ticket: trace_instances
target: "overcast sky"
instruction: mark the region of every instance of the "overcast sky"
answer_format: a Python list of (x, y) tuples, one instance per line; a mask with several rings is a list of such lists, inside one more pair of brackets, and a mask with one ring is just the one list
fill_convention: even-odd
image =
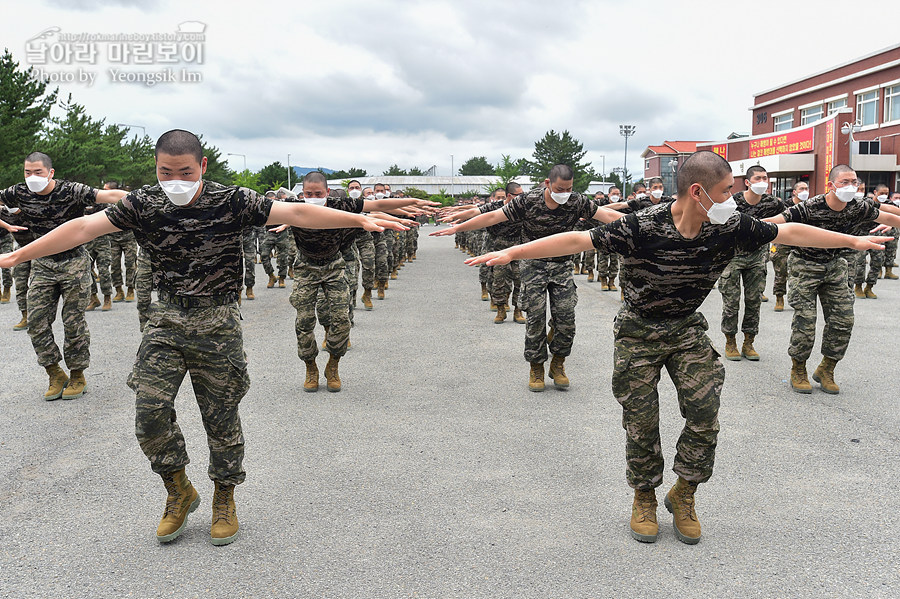
[[(246, 154), (247, 167), (255, 170), (276, 160), (293, 165), (345, 169), (356, 166), (378, 175), (394, 162), (404, 168), (437, 166), (438, 175), (449, 175), (452, 154), (457, 168), (467, 158), (480, 155), (497, 164), (502, 154), (530, 158), (534, 142), (550, 129), (570, 131), (584, 146), (597, 171), (623, 165), (624, 142), (618, 124), (636, 124), (637, 134), (629, 140), (628, 168), (641, 173), (640, 151), (664, 140), (718, 140), (733, 131), (749, 132), (753, 94), (891, 45), (897, 39), (868, 34), (867, 20), (896, 13), (896, 0), (870, 0), (857, 19), (843, 1), (730, 3), (677, 0), (658, 1), (444, 2), (391, 2), (349, 0), (269, 2), (177, 2), (166, 0), (45, 0), (28, 3), (28, 17), (1, 20), (0, 37), (23, 67), (29, 65), (25, 44), (44, 30), (56, 27), (44, 40), (61, 45), (59, 34), (173, 33), (185, 20), (204, 23), (203, 63), (134, 65), (107, 64), (110, 43), (98, 42), (96, 65), (74, 57), (36, 66), (48, 73), (94, 73), (94, 83), (59, 83), (62, 98), (69, 93), (92, 115), (110, 122), (142, 125), (153, 139), (172, 127), (195, 131), (225, 152)], [(202, 82), (167, 82), (152, 86), (111, 80), (110, 67), (124, 73), (189, 70), (200, 74)], [(242, 157), (230, 157), (231, 168), (242, 169)]]

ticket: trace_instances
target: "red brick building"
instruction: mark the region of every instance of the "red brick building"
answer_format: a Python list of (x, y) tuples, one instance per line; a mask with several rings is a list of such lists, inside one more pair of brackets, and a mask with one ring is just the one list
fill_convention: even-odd
[(649, 146), (641, 155), (644, 160), (644, 183), (653, 177), (659, 177), (663, 179), (665, 189), (667, 194), (674, 195), (676, 190), (675, 173), (678, 167), (683, 161), (697, 150), (697, 144), (705, 142), (687, 141), (666, 141), (660, 146)]
[[(773, 182), (773, 191), (783, 198), (797, 180), (809, 181), (811, 194), (824, 192), (827, 173), (834, 164), (849, 163), (871, 191), (875, 184), (886, 183), (893, 192), (900, 187), (900, 48), (899, 44), (852, 61), (757, 94), (752, 107), (752, 133), (750, 137), (697, 144), (697, 149), (717, 151), (732, 164), (737, 190), (743, 189), (743, 175), (750, 166), (759, 164), (767, 169)], [(855, 127), (852, 144), (850, 128)]]

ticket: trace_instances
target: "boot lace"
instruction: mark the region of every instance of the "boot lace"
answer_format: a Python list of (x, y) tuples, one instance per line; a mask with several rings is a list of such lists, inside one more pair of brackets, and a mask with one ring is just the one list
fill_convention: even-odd
[(223, 486), (216, 489), (213, 502), (213, 523), (221, 521), (230, 522), (231, 512), (229, 503), (230, 495), (230, 487)]
[(642, 493), (638, 496), (637, 501), (639, 512), (639, 519), (641, 522), (648, 521), (655, 521), (655, 510), (656, 504), (655, 497), (649, 493), (645, 494)]
[(694, 489), (687, 486), (679, 490), (679, 500), (683, 507), (681, 511), (682, 519), (696, 521), (698, 520), (694, 507)]
[(168, 494), (166, 501), (163, 518), (164, 517), (177, 514), (179, 510), (182, 498), (179, 492), (177, 484), (173, 476), (163, 476), (163, 482)]

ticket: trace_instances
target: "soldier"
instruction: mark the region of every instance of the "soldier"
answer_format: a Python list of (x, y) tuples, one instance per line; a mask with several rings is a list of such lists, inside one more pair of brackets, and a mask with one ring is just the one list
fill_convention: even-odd
[[(275, 288), (277, 283), (277, 288), (286, 288), (285, 279), (288, 275), (290, 257), (291, 244), (290, 235), (282, 226), (267, 228), (260, 249), (260, 253), (264, 270), (268, 277), (267, 288)], [(293, 194), (282, 188), (275, 192), (275, 200), (284, 201), (293, 198)], [(276, 255), (277, 279), (275, 270), (272, 265), (272, 253), (274, 249)]]
[[(784, 296), (786, 295), (788, 271), (787, 265), (789, 256), (791, 251), (791, 247), (778, 244), (773, 244), (772, 249), (772, 258), (773, 268), (775, 272), (773, 290), (776, 297), (774, 311), (779, 312), (783, 311), (784, 307)], [(807, 200), (809, 196), (809, 187), (807, 183), (799, 180), (792, 188), (792, 195), (790, 204), (785, 206), (786, 208)]]
[(210, 540), (217, 546), (233, 542), (239, 530), (233, 496), (234, 486), (244, 481), (243, 459), (244, 443), (237, 406), (250, 387), (237, 303), (241, 288), (241, 231), (247, 228), (275, 222), (308, 227), (355, 227), (378, 228), (379, 221), (361, 216), (312, 206), (274, 202), (248, 189), (201, 180), (207, 164), (199, 139), (188, 131), (174, 130), (162, 135), (156, 145), (156, 171), (160, 184), (137, 189), (109, 210), (70, 222), (24, 248), (0, 257), (0, 265), (9, 266), (25, 259), (34, 259), (35, 268), (42, 268), (40, 255), (57, 254), (98, 236), (125, 229), (135, 231), (144, 249), (150, 253), (158, 296), (144, 334), (128, 384), (136, 393), (136, 434), (153, 470), (162, 477), (168, 496), (156, 537), (163, 543), (176, 539), (183, 529), (188, 514), (199, 506), (199, 495), (184, 473), (188, 460), (183, 436), (175, 418), (174, 400), (185, 375), (189, 372), (210, 447), (209, 477), (215, 482)]
[[(587, 282), (595, 282), (594, 270), (597, 266), (597, 251), (592, 249), (585, 252), (581, 255), (581, 261), (583, 269), (582, 274), (586, 273), (588, 275)], [(575, 230), (589, 230), (598, 224), (594, 222), (585, 220), (581, 220)], [(594, 201), (599, 206), (603, 206), (607, 204), (606, 198), (604, 193), (599, 191), (594, 194)], [(597, 278), (599, 281), (599, 274)]]
[[(878, 299), (873, 290), (880, 276), (885, 254), (884, 250), (869, 250), (857, 254), (856, 265), (856, 270), (854, 275), (855, 281), (854, 293), (857, 298), (866, 299)], [(879, 183), (875, 188), (875, 199), (866, 201), (874, 201), (876, 206), (881, 206), (887, 202), (888, 186)], [(860, 225), (859, 230), (860, 234), (865, 234), (876, 226), (874, 222), (867, 222)], [(869, 261), (868, 275), (866, 269), (866, 259), (868, 255)]]
[[(726, 359), (736, 361), (742, 358), (756, 362), (761, 357), (752, 345), (759, 330), (760, 307), (766, 279), (766, 256), (768, 252), (768, 244), (747, 252), (744, 247), (737, 250), (731, 262), (722, 273), (718, 285), (722, 298), (721, 330), (726, 339), (725, 350)], [(748, 214), (759, 220), (775, 216), (784, 211), (785, 207), (781, 200), (767, 193), (769, 183), (767, 171), (762, 166), (754, 165), (747, 169), (744, 182), (746, 189), (733, 195), (739, 212)], [(745, 338), (739, 352), (736, 339), (741, 299), (741, 286), (743, 282), (744, 316), (740, 326)]]
[(673, 468), (679, 479), (665, 497), (666, 508), (672, 513), (676, 538), (690, 545), (700, 541), (701, 529), (695, 508), (695, 492), (698, 484), (708, 481), (712, 474), (719, 423), (717, 417), (725, 371), (706, 333), (709, 324), (698, 310), (738, 248), (751, 250), (774, 240), (780, 243), (869, 248), (884, 238), (860, 238), (809, 227), (767, 224), (746, 214), (735, 214), (736, 203), (731, 194), (733, 179), (729, 163), (713, 152), (696, 152), (679, 168), (677, 200), (626, 215), (622, 219), (586, 232), (564, 233), (467, 261), (471, 264), (567, 255), (593, 246), (623, 255), (622, 281), (626, 299), (614, 322), (615, 348), (612, 388), (623, 409), (628, 484), (635, 490), (630, 528), (632, 536), (640, 542), (655, 542), (658, 534), (656, 488), (662, 484), (664, 463), (659, 432), (659, 399), (657, 387), (662, 367), (666, 368), (676, 388), (679, 406), (686, 423), (677, 445)]
[[(528, 389), (535, 392), (544, 391), (544, 363), (547, 359), (548, 346), (552, 357), (549, 372), (556, 388), (565, 389), (570, 385), (564, 369), (565, 358), (570, 354), (575, 332), (575, 310), (577, 295), (572, 275), (571, 255), (547, 259), (524, 260), (520, 269), (522, 281), (521, 303), (526, 315), (525, 359), (530, 365)], [(568, 165), (555, 165), (541, 187), (536, 188), (508, 203), (501, 209), (487, 212), (463, 223), (432, 233), (432, 237), (452, 234), (459, 230), (470, 231), (508, 221), (522, 223), (522, 240), (529, 241), (564, 231), (572, 231), (580, 218), (609, 222), (619, 217), (620, 213), (595, 205), (593, 200), (573, 192), (574, 172)], [(549, 334), (547, 328), (548, 294), (551, 318)]]
[[(92, 273), (93, 282), (91, 292), (91, 299), (85, 310), (90, 312), (101, 305), (98, 295), (98, 289), (102, 292), (104, 299), (101, 310), (108, 311), (112, 308), (111, 256), (111, 249), (108, 235), (90, 241), (85, 247), (95, 267)], [(97, 205), (85, 208), (84, 214), (90, 214), (106, 208), (107, 205)]]
[[(2, 269), (2, 291), (0, 291), (0, 304), (9, 303), (11, 298), (11, 294), (13, 283), (12, 269)], [(13, 238), (11, 232), (5, 229), (0, 229), (0, 253), (8, 253), (12, 251), (13, 247)]]
[[(806, 363), (812, 352), (816, 329), (817, 299), (821, 302), (825, 321), (821, 347), (823, 358), (812, 377), (826, 393), (837, 394), (841, 390), (834, 380), (835, 365), (845, 356), (854, 322), (852, 294), (847, 286), (848, 264), (840, 250), (794, 247), (789, 259), (788, 302), (794, 310), (788, 355), (792, 358), (791, 388), (798, 393), (811, 393), (812, 389), (807, 376)], [(774, 223), (795, 222), (810, 224), (830, 231), (855, 232), (861, 223), (873, 221), (890, 226), (900, 226), (900, 217), (878, 209), (873, 203), (855, 199), (859, 183), (855, 172), (849, 166), (841, 164), (832, 168), (828, 176), (828, 192), (792, 206), (781, 215), (767, 220)], [(863, 246), (856, 249), (882, 249)]]
[[(393, 242), (394, 238), (391, 232), (384, 232), (386, 233), (373, 235), (373, 239), (375, 248), (375, 259), (377, 299), (381, 300), (385, 299), (385, 290), (387, 290), (389, 285), (388, 281), (393, 270)], [(366, 199), (377, 200), (385, 199), (385, 185), (382, 183), (377, 183), (373, 186), (374, 196)]]
[[(29, 278), (26, 310), (28, 331), (40, 366), (44, 367), (49, 377), (49, 386), (43, 397), (47, 400), (80, 398), (86, 390), (84, 371), (90, 363), (90, 335), (84, 313), (89, 301), (91, 286), (90, 260), (84, 248), (70, 249), (33, 261)], [(84, 215), (84, 208), (96, 202), (111, 203), (126, 194), (121, 190), (100, 190), (81, 184), (53, 178), (55, 173), (50, 157), (40, 152), (34, 152), (26, 157), (24, 163), (25, 181), (0, 191), (0, 202), (12, 209), (18, 208), (17, 221), (21, 226), (12, 229), (28, 228), (37, 239), (63, 223)], [(72, 376), (67, 376), (58, 363), (64, 358), (53, 336), (52, 324), (55, 319), (60, 299), (62, 299), (62, 317), (64, 332), (64, 357)]]
[[(896, 258), (898, 243), (898, 239), (900, 239), (900, 229), (894, 227), (889, 234), (893, 236), (893, 240), (885, 244), (884, 275), (884, 279), (897, 280), (900, 276), (893, 273), (893, 268), (897, 268)], [(900, 192), (895, 192), (890, 195), (890, 202), (895, 206), (900, 207)]]
[[(373, 310), (372, 291), (375, 286), (375, 243), (373, 234), (364, 230), (355, 237), (355, 243), (359, 259), (361, 278), (364, 291), (361, 298), (365, 311)], [(351, 180), (348, 186), (348, 195), (354, 200), (363, 196), (367, 199), (374, 199), (374, 190), (367, 188), (363, 190), (358, 180)], [(355, 297), (360, 277), (355, 277), (352, 283), (352, 296)]]
[(152, 301), (153, 279), (153, 271), (148, 252), (139, 246), (136, 268), (135, 284), (136, 288), (137, 308), (139, 320), (139, 328), (140, 332), (144, 331), (146, 324), (149, 320)]
[[(15, 266), (12, 270), (12, 275), (16, 292), (16, 302), (21, 315), (20, 321), (12, 327), (14, 331), (27, 330), (28, 326), (27, 309), (27, 301), (28, 281), (30, 277), (31, 269), (31, 261), (26, 261)], [(33, 241), (34, 235), (28, 230), (14, 231), (11, 234), (16, 247), (21, 247)], [(14, 226), (19, 225), (22, 214), (19, 208), (12, 209), (4, 207), (8, 214), (7, 219)], [(0, 229), (7, 232), (6, 229)]]
[[(615, 280), (619, 271), (619, 257), (615, 254), (604, 253), (602, 249), (597, 249), (597, 277), (601, 284), (601, 291), (616, 291)], [(604, 203), (597, 205), (604, 206), (617, 203), (621, 200), (621, 192), (618, 188), (612, 187)]]
[[(120, 231), (109, 236), (110, 252), (111, 276), (112, 285), (116, 287), (116, 295), (112, 298), (112, 302), (131, 302), (135, 301), (134, 287), (135, 283), (137, 247), (134, 235), (131, 231)], [(111, 181), (103, 185), (105, 190), (120, 190), (117, 182)], [(122, 267), (123, 258), (125, 263), (124, 278)], [(123, 290), (123, 286), (127, 287), (127, 291)]]
[(655, 177), (650, 180), (651, 188), (651, 193), (646, 193), (646, 187), (641, 183), (636, 184), (636, 192), (635, 197), (623, 202), (611, 202), (606, 205), (609, 209), (618, 211), (627, 214), (663, 203), (669, 203), (674, 201), (673, 197), (664, 195), (664, 186), (661, 178)]

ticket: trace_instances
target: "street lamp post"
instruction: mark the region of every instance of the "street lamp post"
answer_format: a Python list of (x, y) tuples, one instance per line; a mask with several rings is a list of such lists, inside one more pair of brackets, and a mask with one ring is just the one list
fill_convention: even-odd
[[(628, 138), (634, 134), (637, 126), (631, 125), (620, 124), (620, 133), (625, 139), (625, 150), (623, 179), (627, 177), (627, 152)], [(623, 187), (627, 187), (627, 181), (623, 180)], [(626, 193), (625, 189), (622, 189), (623, 194)]]
[(602, 160), (602, 162), (601, 181), (605, 181), (605, 155), (599, 155)]
[(147, 135), (146, 134), (146, 130), (144, 126), (136, 125), (132, 125), (120, 123), (117, 123), (117, 126), (126, 127), (130, 129), (133, 128), (140, 128), (142, 131), (142, 137)]
[(454, 155), (451, 154), (451, 197), (453, 197), (454, 193), (454, 173), (455, 175), (454, 166)]
[(235, 153), (229, 153), (226, 155), (231, 156), (241, 156), (243, 159), (243, 170), (245, 171), (247, 170), (246, 165), (246, 156), (245, 154)]
[(287, 160), (288, 182), (288, 190), (291, 190), (291, 168), (290, 161), (291, 161), (290, 157), (290, 153), (288, 153), (287, 156)]

